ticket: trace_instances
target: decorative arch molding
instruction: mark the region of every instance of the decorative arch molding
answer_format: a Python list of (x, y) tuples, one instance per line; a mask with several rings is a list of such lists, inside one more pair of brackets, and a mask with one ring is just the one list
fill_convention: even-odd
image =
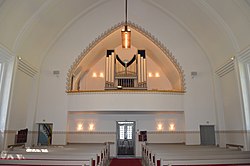
[[(128, 20), (127, 25), (138, 32), (144, 36), (157, 46), (167, 57), (172, 63), (178, 72), (180, 79), (181, 85), (180, 90), (176, 91), (179, 92), (185, 92), (186, 88), (184, 71), (183, 70), (181, 66), (173, 55), (171, 51), (160, 41), (154, 36), (149, 32), (142, 27)], [(119, 29), (121, 29), (125, 24), (125, 22), (121, 22), (111, 27), (111, 28), (105, 31), (89, 44), (81, 53), (75, 60), (68, 71), (67, 75), (66, 84), (66, 92), (76, 92), (72, 90), (72, 77), (77, 69), (77, 68), (80, 63), (89, 52), (98, 44), (108, 36)]]

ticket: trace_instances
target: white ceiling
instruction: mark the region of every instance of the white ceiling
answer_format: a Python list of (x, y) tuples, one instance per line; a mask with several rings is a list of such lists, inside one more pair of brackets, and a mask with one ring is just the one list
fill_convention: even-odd
[[(123, 20), (124, 16), (123, 12), (118, 12), (124, 9), (124, 0), (0, 0), (0, 46), (7, 49), (15, 55), (23, 57), (36, 67), (40, 67), (47, 53), (64, 33), (68, 29), (81, 18), (86, 17), (91, 17), (94, 11), (104, 8), (106, 4), (109, 4), (111, 9), (116, 13), (114, 23), (117, 23), (117, 20)], [(128, 4), (129, 14), (128, 19), (140, 24), (137, 15), (140, 11), (140, 14), (152, 12), (152, 21), (157, 18), (152, 9), (158, 10), (167, 17), (171, 17), (191, 35), (208, 57), (214, 70), (233, 56), (250, 45), (250, 19), (249, 0), (167, 0), (129, 0)], [(143, 8), (144, 4), (148, 4), (149, 8)], [(98, 25), (98, 20), (92, 20), (97, 22)], [(157, 32), (152, 33), (157, 34)]]

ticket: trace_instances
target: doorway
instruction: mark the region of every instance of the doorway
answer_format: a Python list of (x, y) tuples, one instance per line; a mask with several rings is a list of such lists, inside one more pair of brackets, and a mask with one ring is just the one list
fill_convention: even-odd
[(49, 123), (40, 123), (42, 124), (38, 124), (38, 143), (36, 143), (40, 146), (47, 146), (51, 145), (52, 141), (52, 134), (53, 124)]
[(215, 145), (215, 129), (214, 125), (200, 125), (200, 133), (201, 145)]
[(131, 121), (118, 121), (117, 124), (117, 155), (122, 156), (134, 156), (135, 154), (135, 122)]

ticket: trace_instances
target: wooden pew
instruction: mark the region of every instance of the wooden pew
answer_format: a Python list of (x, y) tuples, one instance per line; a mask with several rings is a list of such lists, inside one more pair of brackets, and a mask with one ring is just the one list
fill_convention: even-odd
[(109, 163), (109, 156), (110, 152), (109, 144), (104, 145), (101, 150), (97, 145), (97, 148), (93, 146), (92, 150), (89, 145), (88, 147), (88, 152), (86, 152), (83, 149), (78, 149), (70, 147), (65, 148), (61, 149), (58, 147), (50, 147), (48, 152), (27, 152), (24, 150), (19, 150), (6, 152), (6, 157), (2, 157), (0, 161), (0, 165), (9, 165), (13, 164), (32, 165), (71, 165), (92, 166), (107, 166)]
[(249, 165), (250, 163), (250, 159), (246, 158), (247, 159), (233, 159), (228, 158), (224, 159), (199, 159), (181, 160), (169, 160), (167, 161), (163, 159), (164, 160), (160, 160), (160, 164), (156, 166), (175, 166), (183, 165), (187, 166), (188, 165), (202, 165), (206, 166), (217, 165)]
[(85, 159), (80, 160), (76, 160), (70, 159), (71, 160), (59, 159), (49, 160), (45, 159), (41, 159), (23, 160), (14, 159), (10, 160), (11, 159), (6, 160), (2, 159), (1, 161), (0, 159), (0, 165), (14, 165), (12, 164), (21, 165), (42, 165), (46, 166), (47, 165), (49, 166), (54, 165), (71, 166), (94, 166), (92, 165), (91, 164), (91, 160)]
[(244, 146), (243, 145), (231, 144), (226, 144), (226, 148), (231, 148), (229, 147), (237, 148), (239, 150), (243, 150)]
[(149, 147), (143, 145), (142, 148), (142, 155), (143, 165), (155, 165), (159, 166), (166, 165), (184, 165), (211, 164), (249, 164), (250, 162), (250, 152), (234, 151), (229, 150), (225, 149), (215, 148), (207, 149), (203, 147), (203, 149), (199, 147), (195, 147), (194, 149), (190, 149), (190, 147), (183, 146), (185, 147), (173, 150), (165, 149), (166, 148), (161, 146), (154, 148), (150, 149)]
[(25, 144), (24, 143), (20, 143), (18, 144), (14, 144), (6, 146), (9, 148), (7, 149), (14, 150), (15, 147), (20, 147), (25, 148)]

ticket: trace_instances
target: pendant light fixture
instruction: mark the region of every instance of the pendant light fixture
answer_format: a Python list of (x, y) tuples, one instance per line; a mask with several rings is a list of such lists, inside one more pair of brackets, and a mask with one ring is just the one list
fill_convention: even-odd
[(129, 28), (128, 30), (127, 21), (127, 0), (125, 0), (125, 23), (124, 30), (123, 28), (121, 32), (122, 42), (122, 48), (130, 48), (131, 46), (131, 32)]

